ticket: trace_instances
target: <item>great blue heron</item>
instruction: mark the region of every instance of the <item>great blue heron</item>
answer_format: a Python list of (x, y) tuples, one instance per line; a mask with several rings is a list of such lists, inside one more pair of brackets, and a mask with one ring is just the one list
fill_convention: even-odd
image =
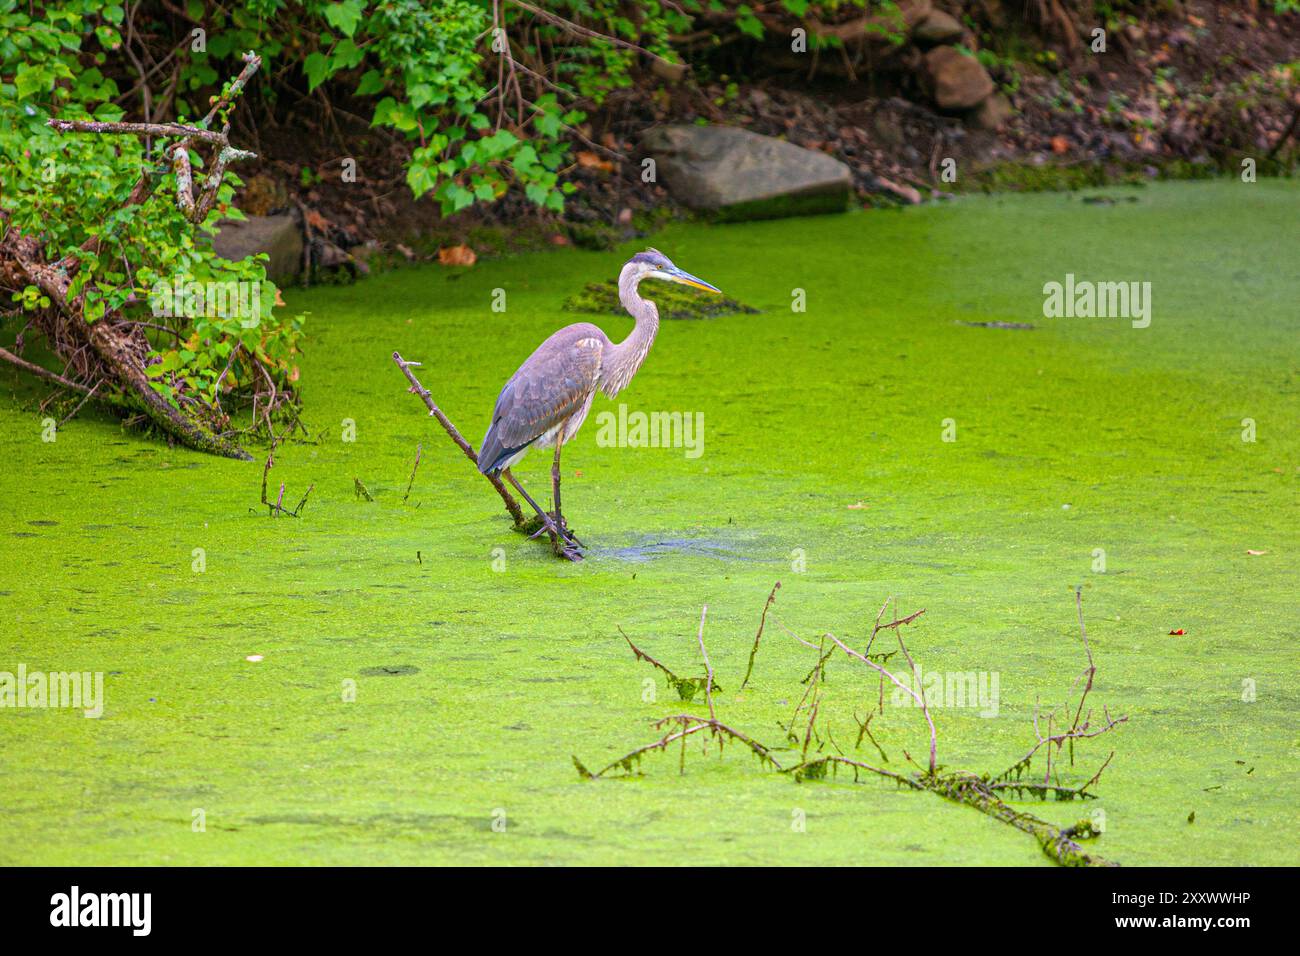
[[(599, 327), (587, 322), (570, 325), (549, 336), (502, 387), (477, 461), (484, 474), (504, 475), (537, 512), (543, 524), (538, 533), (547, 532), (568, 557), (576, 557), (581, 543), (570, 533), (561, 514), (560, 455), (562, 446), (576, 434), (587, 415), (597, 389), (612, 398), (625, 388), (643, 363), (658, 331), (659, 318), (655, 303), (641, 297), (637, 289), (642, 279), (653, 278), (679, 283), (721, 294), (718, 288), (677, 268), (664, 254), (652, 249), (634, 255), (622, 268), (618, 282), (620, 301), (635, 320), (635, 330), (621, 343), (614, 344)], [(523, 489), (510, 469), (533, 447), (551, 447), (555, 448), (551, 471), (554, 509), (554, 520)]]

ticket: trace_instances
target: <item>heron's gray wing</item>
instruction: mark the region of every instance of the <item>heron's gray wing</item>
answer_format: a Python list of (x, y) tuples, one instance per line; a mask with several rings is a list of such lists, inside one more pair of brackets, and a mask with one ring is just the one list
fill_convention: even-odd
[(503, 467), (505, 461), (577, 412), (595, 389), (599, 374), (604, 336), (596, 327), (579, 325), (561, 330), (541, 345), (506, 384), (498, 398), (479, 458), (480, 471), (495, 473)]

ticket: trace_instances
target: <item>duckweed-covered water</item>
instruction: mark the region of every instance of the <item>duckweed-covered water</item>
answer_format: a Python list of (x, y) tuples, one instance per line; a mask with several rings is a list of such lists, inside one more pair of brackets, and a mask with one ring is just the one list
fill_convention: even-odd
[[(742, 225), (672, 227), (652, 244), (763, 314), (666, 323), (646, 364), (620, 400), (628, 411), (703, 414), (703, 449), (602, 446), (596, 415), (619, 407), (602, 396), (564, 458), (566, 514), (591, 551), (582, 565), (564, 565), (512, 532), (495, 496), (407, 391), (389, 353), (423, 361), (422, 378), (452, 419), (477, 443), (499, 387), (540, 340), (573, 318), (559, 306), (586, 283), (611, 277), (636, 244), (608, 254), (571, 250), (483, 263), (464, 273), (424, 266), (348, 286), (287, 293), (291, 308), (310, 310), (311, 341), (301, 374), (314, 443), (284, 446), (271, 477), (292, 504), (315, 483), (301, 520), (270, 519), (258, 505), (262, 467), (169, 448), (88, 411), (43, 443), (38, 387), (0, 370), (0, 671), (104, 671), (106, 701), (99, 720), (65, 709), (0, 709), (0, 864), (705, 863), (1050, 865), (1031, 839), (972, 810), (875, 780), (792, 783), (739, 750), (650, 756), (639, 779), (581, 782), (570, 757), (596, 767), (655, 737), (650, 720), (707, 705), (679, 703), (661, 676), (633, 658), (617, 629), (682, 674), (701, 673), (695, 638), (702, 603), (720, 716), (761, 740), (778, 745), (816, 655), (770, 621), (749, 687), (738, 693), (764, 597), (781, 580), (774, 615), (808, 642), (829, 631), (860, 646), (883, 599), (928, 612), (905, 633), (923, 670), (998, 677), (997, 708), (936, 708), (939, 761), (949, 769), (1000, 771), (1030, 748), (1034, 707), (1059, 703), (1084, 664), (1071, 588), (1080, 583), (1098, 677), (1091, 700), (1131, 719), (1114, 733), (1079, 747), (1062, 779), (1079, 784), (1114, 750), (1093, 803), (1023, 803), (1051, 821), (1105, 820), (1097, 851), (1124, 864), (1295, 864), (1300, 436), (1300, 192), (1292, 183), (1151, 185), (1132, 203), (1086, 204), (1068, 194), (972, 199), (924, 208)], [(1075, 278), (1152, 283), (1152, 320), (1043, 318), (1043, 286)], [(856, 724), (878, 695), (876, 678), (836, 659), (822, 706), (836, 743), (852, 756)], [(889, 707), (871, 726), (896, 770), (928, 747), (919, 712)], [(549, 460), (536, 454), (518, 468), (534, 496), (549, 496)], [(402, 502), (418, 442), (425, 450), (409, 501)], [(631, 322), (598, 318), (617, 340)], [(506, 290), (506, 312), (491, 311), (493, 289)]]

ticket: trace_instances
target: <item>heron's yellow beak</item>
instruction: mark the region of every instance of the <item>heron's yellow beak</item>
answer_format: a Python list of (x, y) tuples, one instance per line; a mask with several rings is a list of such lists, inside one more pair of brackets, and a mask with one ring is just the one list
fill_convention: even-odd
[(674, 268), (673, 270), (660, 273), (663, 277), (671, 281), (697, 288), (717, 294), (722, 294), (720, 289), (682, 270)]

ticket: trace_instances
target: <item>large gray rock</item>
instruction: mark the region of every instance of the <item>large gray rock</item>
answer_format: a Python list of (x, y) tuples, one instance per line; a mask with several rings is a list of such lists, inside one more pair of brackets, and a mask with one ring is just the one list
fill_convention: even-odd
[(823, 153), (743, 130), (729, 127), (676, 125), (654, 128), (642, 138), (642, 147), (655, 159), (658, 176), (675, 199), (694, 209), (719, 211), (724, 219), (766, 218), (844, 211), (852, 190), (851, 172), (846, 165)]
[(938, 46), (925, 55), (925, 70), (930, 82), (930, 87), (934, 92), (934, 101), (941, 110), (968, 110), (978, 106), (993, 93), (993, 79), (980, 61), (948, 46)]
[(304, 244), (301, 228), (296, 216), (288, 214), (269, 216), (248, 216), (246, 221), (223, 220), (218, 226), (218, 231), (213, 240), (213, 249), (222, 258), (237, 261), (259, 253), (268, 253), (270, 260), (266, 267), (268, 278), (277, 283), (283, 283), (295, 280), (302, 272)]

